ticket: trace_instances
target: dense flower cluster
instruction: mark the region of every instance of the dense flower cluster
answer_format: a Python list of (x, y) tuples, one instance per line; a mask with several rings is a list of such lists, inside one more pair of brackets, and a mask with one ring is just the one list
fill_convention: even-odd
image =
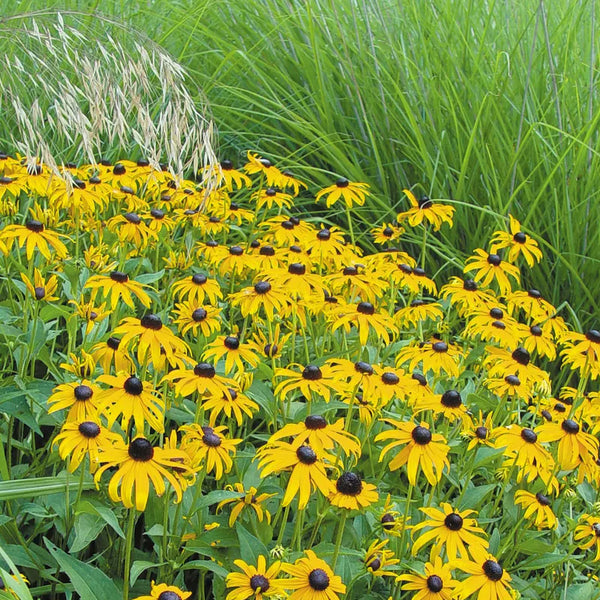
[[(309, 193), (307, 184), (251, 151), (240, 170), (229, 159), (211, 167), (219, 186), (210, 190), (139, 161), (65, 167), (60, 176), (42, 164), (3, 155), (0, 161), (0, 254), (5, 268), (0, 309), (32, 342), (22, 350), (6, 336), (1, 341), (15, 382), (44, 378), (56, 383), (39, 418), (58, 427), (50, 443), (71, 473), (92, 474), (97, 490), (133, 514), (164, 505), (159, 575), (165, 580), (139, 599), (186, 600), (184, 575), (174, 572), (199, 553), (207, 560), (189, 564), (201, 572), (210, 559), (227, 600), (274, 598), (333, 600), (346, 593), (360, 598), (367, 586), (378, 599), (409, 590), (417, 600), (512, 599), (524, 577), (512, 582), (527, 551), (522, 543), (525, 530), (550, 544), (569, 536), (591, 562), (600, 560), (600, 516), (572, 500), (574, 488), (595, 489), (600, 485), (599, 437), (600, 427), (600, 332), (573, 330), (537, 289), (519, 289), (524, 271), (543, 258), (537, 243), (512, 215), (505, 230), (494, 232), (488, 249), (476, 248), (459, 275), (440, 283), (427, 273), (427, 243), (418, 257), (396, 247), (412, 227), (430, 236), (453, 223), (454, 207), (405, 190), (409, 206), (394, 223), (378, 225), (370, 232), (380, 251), (368, 254), (349, 241), (341, 227), (309, 218), (294, 208), (297, 196)], [(347, 211), (369, 199), (369, 185), (341, 178), (315, 195), (329, 207), (341, 202)], [(249, 538), (259, 545), (254, 559), (239, 552)], [(344, 560), (354, 577), (344, 582), (336, 569)]]

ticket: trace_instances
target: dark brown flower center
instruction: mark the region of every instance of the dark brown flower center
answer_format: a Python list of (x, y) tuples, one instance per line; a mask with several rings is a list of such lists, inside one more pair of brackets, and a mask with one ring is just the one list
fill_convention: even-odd
[(35, 287), (34, 289), (34, 293), (36, 300), (42, 300), (46, 295), (46, 291), (44, 287)]
[(375, 556), (367, 563), (367, 567), (371, 569), (372, 571), (376, 571), (381, 568), (382, 562), (381, 563), (381, 558), (379, 556)]
[(165, 216), (165, 212), (162, 210), (156, 208), (152, 208), (154, 209), (151, 209), (150, 213), (152, 217), (158, 220), (162, 220)]
[(497, 254), (490, 254), (487, 259), (487, 262), (493, 266), (498, 267), (501, 263), (501, 257)]
[(120, 343), (120, 339), (115, 337), (109, 337), (106, 343), (108, 347), (114, 351), (118, 350)]
[(164, 591), (159, 595), (157, 600), (182, 600), (180, 595), (172, 591)]
[(135, 213), (131, 212), (129, 212), (124, 214), (125, 219), (130, 223), (135, 225), (139, 225), (142, 221), (140, 216)]
[(143, 391), (143, 383), (138, 377), (132, 376), (125, 380), (124, 385), (124, 389), (128, 394), (133, 395), (140, 395)]
[(308, 365), (303, 369), (302, 376), (304, 379), (313, 381), (314, 380), (318, 380), (323, 377), (321, 369), (315, 365)]
[(319, 231), (316, 236), (317, 238), (318, 239), (322, 241), (326, 241), (330, 240), (331, 236), (331, 231), (328, 229), (324, 228)]
[(489, 311), (489, 315), (494, 319), (502, 319), (503, 317), (503, 312), (500, 308), (494, 307)]
[(123, 175), (126, 173), (126, 169), (124, 165), (120, 163), (118, 163), (114, 166), (113, 170), (113, 174), (118, 175)]
[(203, 433), (202, 440), (204, 444), (210, 447), (217, 447), (221, 445), (222, 441), (220, 436), (216, 433), (214, 431), (211, 427), (202, 427)]
[(317, 456), (314, 450), (310, 446), (306, 445), (301, 445), (296, 451), (297, 458), (304, 464), (309, 465), (313, 464), (317, 461)]
[(89, 386), (85, 385), (79, 385), (74, 388), (74, 395), (77, 401), (86, 401), (90, 399), (93, 395), (93, 390)]
[(395, 373), (391, 372), (384, 372), (381, 377), (382, 382), (386, 385), (394, 385), (398, 384), (400, 380), (398, 376)]
[(443, 581), (438, 575), (432, 575), (427, 578), (426, 583), (428, 589), (433, 593), (439, 593), (443, 588)]
[(381, 518), (381, 522), (384, 529), (388, 530), (392, 529), (395, 525), (395, 518), (392, 514), (388, 513), (385, 513)]
[(487, 439), (489, 433), (487, 428), (483, 426), (480, 426), (475, 429), (475, 434), (477, 438), (483, 440)]
[(504, 378), (506, 383), (512, 386), (519, 386), (521, 383), (519, 378), (515, 375), (509, 375)]
[(564, 419), (560, 427), (568, 434), (574, 435), (578, 433), (580, 429), (579, 425), (574, 420), (570, 419)]
[(78, 428), (79, 432), (85, 437), (91, 439), (96, 438), (100, 433), (100, 429), (99, 425), (93, 422), (89, 421), (81, 422)]
[(355, 363), (354, 367), (356, 372), (366, 375), (372, 375), (374, 371), (373, 370), (373, 366), (368, 363), (363, 361), (359, 361)]
[(197, 285), (201, 285), (205, 284), (207, 280), (207, 276), (203, 274), (199, 273), (192, 275), (192, 282)]
[(540, 493), (536, 493), (536, 498), (539, 504), (543, 506), (548, 506), (551, 504), (550, 499), (546, 496)]
[(524, 441), (528, 443), (535, 444), (537, 441), (537, 434), (532, 430), (528, 428), (524, 428), (521, 432), (521, 437)]
[(44, 230), (44, 226), (40, 221), (34, 220), (28, 220), (25, 225), (27, 229), (33, 232), (38, 233), (42, 232)]
[(477, 291), (478, 287), (477, 283), (472, 279), (468, 279), (463, 282), (463, 289), (464, 289), (468, 291)]
[(194, 368), (194, 374), (199, 377), (209, 378), (213, 378), (215, 375), (215, 367), (208, 363), (198, 363)]
[(161, 320), (159, 316), (155, 314), (147, 314), (140, 320), (140, 324), (144, 327), (152, 330), (157, 331), (161, 329), (163, 325)]
[(442, 395), (441, 400), (442, 405), (448, 408), (457, 408), (462, 405), (462, 400), (461, 396), (459, 392), (455, 390), (448, 390)]
[(376, 312), (374, 307), (372, 303), (367, 302), (361, 302), (357, 305), (357, 309), (358, 313), (368, 315), (372, 315)]
[(313, 430), (317, 430), (325, 428), (328, 424), (326, 420), (323, 416), (319, 415), (310, 415), (305, 418), (304, 423), (307, 429)]
[(530, 333), (534, 336), (541, 336), (542, 334), (542, 330), (539, 326), (535, 325), (530, 327)]
[(600, 333), (598, 330), (592, 329), (585, 334), (587, 339), (591, 342), (594, 343), (600, 343)]
[(322, 569), (318, 568), (311, 571), (308, 578), (309, 584), (314, 590), (318, 591), (322, 591), (328, 588), (330, 581), (329, 577), (326, 572)]
[(192, 319), (196, 322), (200, 322), (206, 319), (208, 313), (205, 309), (200, 307), (200, 308), (195, 309), (192, 314)]
[(347, 178), (341, 177), (336, 180), (335, 184), (337, 187), (342, 188), (348, 187), (349, 183), (349, 181)]
[(452, 531), (457, 531), (461, 529), (463, 525), (463, 518), (457, 513), (452, 512), (445, 517), (444, 522), (445, 526)]
[(411, 434), (413, 440), (419, 445), (426, 445), (431, 442), (432, 438), (432, 434), (431, 434), (430, 430), (425, 427), (421, 426), (416, 426), (413, 430)]
[(261, 295), (264, 294), (268, 293), (271, 289), (271, 285), (269, 282), (265, 281), (260, 281), (254, 285), (254, 289), (256, 293)]
[(234, 256), (241, 256), (243, 253), (243, 248), (237, 245), (229, 247), (229, 253)]
[(261, 256), (267, 256), (271, 257), (275, 255), (275, 249), (271, 246), (267, 245), (260, 248), (259, 253)]
[(154, 454), (154, 450), (150, 442), (146, 439), (142, 437), (134, 439), (129, 446), (128, 453), (131, 458), (137, 461), (146, 462), (152, 459)]
[(256, 574), (250, 578), (250, 586), (252, 590), (256, 591), (260, 589), (260, 592), (266, 592), (270, 587), (269, 581), (265, 576), (260, 574)]
[(337, 491), (345, 495), (357, 496), (362, 490), (362, 482), (359, 476), (351, 472), (345, 472), (337, 479), (336, 486)]
[(306, 267), (304, 264), (300, 263), (293, 263), (288, 266), (288, 271), (290, 274), (299, 275), (304, 275), (306, 272)]
[(530, 354), (524, 347), (519, 347), (512, 353), (512, 357), (515, 361), (524, 366), (528, 365), (530, 358)]
[(487, 577), (492, 581), (498, 581), (502, 578), (503, 574), (503, 569), (497, 561), (491, 560), (486, 560), (482, 566), (484, 572)]
[(230, 350), (235, 350), (239, 349), (240, 343), (240, 341), (238, 337), (234, 336), (227, 336), (224, 340), (224, 346)]
[(448, 352), (448, 344), (442, 341), (439, 341), (432, 344), (432, 349), (437, 353), (444, 353)]
[(110, 273), (110, 279), (114, 281), (120, 283), (125, 283), (129, 280), (128, 275), (122, 272), (116, 271), (114, 271)]
[(513, 236), (513, 240), (518, 243), (523, 244), (526, 242), (527, 238), (526, 234), (522, 232), (518, 232)]

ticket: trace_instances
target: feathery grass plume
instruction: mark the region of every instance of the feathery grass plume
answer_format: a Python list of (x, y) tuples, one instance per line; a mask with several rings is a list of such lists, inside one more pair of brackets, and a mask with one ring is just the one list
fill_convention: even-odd
[(178, 177), (191, 169), (195, 174), (203, 166), (217, 163), (212, 147), (213, 126), (206, 114), (206, 101), (200, 110), (189, 91), (185, 70), (158, 45), (130, 27), (104, 17), (74, 12), (37, 11), (3, 18), (0, 23), (3, 75), (0, 82), (0, 109), (4, 120), (10, 122), (11, 144), (31, 161), (40, 160), (59, 173), (58, 165), (64, 163), (69, 156), (85, 157), (93, 165), (108, 154), (138, 153), (157, 169), (162, 162)]

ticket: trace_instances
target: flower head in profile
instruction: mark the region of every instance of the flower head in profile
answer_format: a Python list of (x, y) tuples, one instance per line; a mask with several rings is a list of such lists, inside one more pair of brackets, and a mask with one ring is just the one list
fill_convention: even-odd
[(439, 231), (445, 221), (452, 228), (452, 219), (455, 211), (454, 207), (446, 204), (434, 203), (429, 197), (425, 196), (418, 200), (412, 191), (406, 189), (402, 190), (407, 197), (411, 206), (409, 210), (398, 214), (397, 219), (399, 223), (407, 221), (413, 228), (425, 222), (430, 223), (433, 227), (434, 231)]
[(538, 492), (534, 494), (525, 490), (517, 490), (515, 493), (515, 504), (519, 505), (525, 510), (524, 517), (535, 525), (539, 529), (552, 529), (558, 526), (558, 521), (552, 510), (550, 497)]
[(375, 576), (395, 576), (396, 572), (385, 570), (401, 562), (395, 556), (393, 551), (385, 548), (389, 542), (389, 538), (382, 540), (376, 540), (371, 543), (365, 553), (363, 561), (368, 572)]
[(233, 527), (235, 522), (240, 515), (251, 511), (244, 510), (251, 508), (253, 509), (259, 522), (266, 518), (267, 523), (271, 523), (271, 513), (261, 505), (276, 494), (267, 493), (257, 494), (257, 489), (251, 486), (247, 491), (242, 483), (233, 483), (235, 484), (225, 486), (225, 490), (235, 492), (236, 496), (224, 500), (219, 503), (216, 509), (218, 513), (225, 505), (233, 504), (231, 511), (229, 521), (229, 527)]
[(312, 550), (305, 550), (306, 556), (298, 559), (294, 564), (284, 565), (282, 569), (292, 577), (285, 582), (285, 588), (294, 590), (288, 600), (339, 600), (339, 594), (345, 594), (346, 588), (339, 576), (335, 575), (327, 563), (323, 560), (318, 558)]
[(315, 201), (318, 202), (324, 197), (328, 208), (341, 199), (349, 209), (354, 205), (364, 206), (365, 199), (369, 195), (368, 191), (369, 185), (366, 183), (352, 182), (343, 177), (336, 180), (335, 184), (320, 190), (316, 196)]
[(36, 301), (41, 301), (50, 302), (58, 300), (60, 298), (55, 295), (58, 285), (58, 281), (56, 275), (52, 275), (46, 280), (39, 269), (36, 267), (34, 271), (33, 283), (25, 273), (20, 273), (20, 276), (25, 285), (27, 290)]
[(285, 597), (286, 580), (282, 579), (276, 579), (281, 570), (283, 564), (279, 561), (274, 562), (267, 570), (265, 556), (259, 555), (257, 559), (257, 566), (249, 564), (240, 559), (235, 560), (234, 563), (241, 572), (232, 572), (227, 576), (225, 584), (227, 588), (234, 588), (227, 595), (225, 600), (261, 600), (272, 596), (281, 597)]
[(580, 524), (575, 528), (574, 539), (578, 544), (578, 547), (584, 550), (588, 550), (593, 548), (595, 553), (592, 559), (595, 562), (600, 561), (600, 517), (583, 513), (580, 518)]

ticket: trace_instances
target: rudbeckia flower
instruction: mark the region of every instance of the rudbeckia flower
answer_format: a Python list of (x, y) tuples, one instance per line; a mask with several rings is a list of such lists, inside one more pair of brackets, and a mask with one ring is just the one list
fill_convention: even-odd
[(463, 280), (458, 277), (451, 277), (450, 282), (440, 289), (440, 297), (444, 299), (449, 298), (451, 305), (456, 306), (459, 316), (464, 316), (472, 312), (483, 311), (489, 308), (497, 301), (490, 290), (484, 290), (480, 289), (476, 281), (472, 279), (467, 279)]
[(566, 418), (559, 422), (546, 423), (536, 428), (536, 432), (539, 436), (540, 442), (551, 442), (558, 441), (558, 461), (563, 470), (571, 470), (576, 468), (583, 462), (594, 460), (598, 457), (599, 443), (597, 438), (590, 434), (583, 431), (580, 424), (572, 418)]
[(40, 270), (36, 267), (34, 271), (33, 283), (26, 274), (21, 273), (20, 276), (32, 297), (37, 301), (43, 300), (49, 302), (59, 300), (59, 297), (54, 295), (57, 290), (58, 282), (56, 275), (51, 275), (46, 282)]
[(209, 425), (214, 426), (219, 415), (223, 412), (228, 419), (235, 417), (236, 422), (240, 427), (243, 423), (244, 415), (251, 419), (255, 413), (259, 408), (258, 404), (242, 393), (232, 388), (228, 388), (228, 392), (221, 395), (213, 395), (203, 400), (202, 406), (204, 410), (209, 412)]
[(411, 600), (451, 600), (454, 596), (454, 589), (459, 582), (452, 578), (452, 568), (450, 564), (443, 564), (441, 557), (437, 556), (430, 562), (426, 562), (424, 568), (425, 574), (402, 574), (397, 577), (397, 581), (406, 581), (402, 587), (403, 590), (417, 591), (414, 595)]
[(600, 517), (587, 514), (582, 514), (580, 517), (580, 524), (575, 528), (574, 539), (578, 543), (578, 547), (584, 550), (587, 550), (594, 547), (595, 554), (591, 561), (596, 562), (600, 561)]
[(346, 594), (346, 588), (340, 577), (334, 574), (332, 570), (326, 562), (318, 558), (312, 550), (305, 550), (306, 557), (300, 558), (293, 564), (285, 564), (282, 569), (292, 577), (285, 582), (285, 588), (294, 590), (288, 600), (339, 600), (338, 594)]
[(94, 191), (87, 188), (86, 182), (78, 178), (73, 178), (70, 182), (63, 181), (53, 186), (53, 190), (49, 196), (49, 204), (60, 209), (66, 209), (73, 213), (93, 213), (98, 209), (102, 209), (107, 204), (107, 200), (106, 196), (101, 196)]
[(393, 336), (397, 334), (398, 330), (392, 319), (388, 314), (375, 312), (375, 307), (369, 302), (361, 302), (356, 305), (348, 305), (341, 310), (334, 318), (332, 315), (331, 332), (334, 332), (341, 327), (343, 327), (345, 334), (349, 334), (352, 325), (358, 329), (359, 341), (363, 347), (367, 344), (369, 334), (371, 331), (386, 344), (390, 343)]
[(275, 206), (281, 210), (283, 208), (290, 209), (293, 205), (293, 197), (289, 194), (284, 193), (275, 187), (268, 187), (264, 189), (261, 189), (252, 194), (251, 199), (255, 202), (256, 206), (255, 211), (258, 212), (265, 205), (269, 210)]
[(433, 227), (433, 231), (439, 231), (444, 221), (452, 228), (452, 218), (455, 211), (454, 207), (449, 205), (434, 203), (429, 197), (423, 196), (419, 201), (411, 190), (405, 189), (403, 191), (407, 197), (411, 206), (408, 211), (402, 212), (397, 215), (397, 221), (401, 223), (406, 220), (413, 227), (417, 226), (425, 221), (429, 222)]
[(331, 288), (331, 293), (341, 295), (349, 302), (358, 298), (367, 302), (374, 303), (383, 297), (389, 288), (389, 284), (380, 277), (377, 273), (367, 270), (363, 267), (358, 265), (346, 265), (341, 271), (326, 276), (324, 280), (326, 285)]
[(552, 529), (557, 527), (558, 523), (557, 519), (552, 510), (551, 505), (551, 500), (543, 494), (539, 493), (534, 494), (525, 490), (516, 490), (514, 498), (515, 504), (520, 505), (525, 511), (524, 515), (525, 519), (532, 520), (534, 525), (539, 529)]
[(104, 342), (97, 344), (92, 348), (91, 353), (94, 359), (101, 367), (105, 374), (109, 374), (113, 365), (116, 373), (122, 372), (133, 373), (133, 362), (127, 353), (120, 347), (120, 339), (112, 336)]
[(343, 382), (336, 378), (333, 374), (330, 366), (324, 365), (320, 367), (315, 365), (309, 365), (303, 368), (301, 365), (289, 365), (302, 368), (301, 372), (296, 371), (288, 368), (280, 368), (275, 370), (275, 378), (285, 378), (278, 383), (274, 390), (275, 395), (284, 398), (291, 392), (296, 390), (309, 399), (315, 395), (322, 397), (326, 402), (330, 401), (332, 393), (342, 393), (346, 387)]
[(402, 290), (408, 291), (414, 294), (418, 294), (422, 292), (427, 292), (434, 295), (438, 289), (434, 281), (428, 277), (425, 270), (407, 262), (396, 263), (395, 268), (388, 272), (392, 282)]
[(600, 331), (592, 329), (585, 334), (581, 334), (577, 332), (572, 332), (563, 336), (562, 341), (565, 348), (560, 352), (563, 359), (563, 366), (571, 365), (571, 370), (578, 370), (582, 376), (589, 375), (591, 379), (596, 379), (600, 377)]
[(406, 230), (402, 227), (387, 223), (384, 223), (380, 226), (372, 229), (370, 232), (376, 244), (386, 244), (400, 237)]
[(308, 189), (307, 184), (297, 178), (290, 170), (285, 170), (281, 172), (279, 180), (279, 186), (283, 188), (292, 188), (294, 196), (297, 196), (300, 192), (300, 188)]
[(525, 401), (529, 400), (533, 394), (532, 388), (528, 385), (523, 383), (520, 378), (513, 374), (510, 374), (503, 377), (486, 378), (483, 383), (486, 387), (496, 395), (501, 398), (505, 397), (512, 398), (518, 398)]
[(246, 287), (236, 293), (228, 295), (232, 306), (239, 306), (243, 317), (250, 315), (258, 314), (262, 306), (268, 319), (272, 322), (275, 312), (280, 312), (286, 308), (288, 303), (288, 298), (283, 287), (273, 285), (268, 281), (259, 281), (254, 286)]
[(279, 288), (286, 291), (287, 295), (296, 298), (307, 298), (314, 294), (323, 294), (326, 290), (326, 286), (323, 279), (320, 275), (310, 272), (311, 266), (300, 262), (294, 262), (289, 264), (287, 270), (283, 269), (262, 275), (265, 280), (271, 282)]
[(550, 393), (550, 379), (548, 373), (530, 362), (530, 353), (524, 348), (520, 346), (515, 349), (512, 353), (506, 350), (492, 346), (486, 346), (486, 356), (484, 359), (484, 364), (488, 369), (488, 373), (490, 377), (504, 377), (508, 374), (517, 376), (523, 384), (531, 388), (536, 388), (546, 393)]
[(449, 377), (457, 378), (459, 375), (459, 364), (463, 357), (463, 354), (459, 347), (436, 338), (433, 338), (431, 341), (407, 346), (401, 349), (396, 356), (396, 365), (400, 366), (408, 362), (407, 370), (412, 373), (419, 364), (422, 364), (422, 369), (424, 374), (431, 372), (438, 376), (444, 374)]
[(247, 153), (248, 162), (243, 167), (247, 174), (261, 174), (265, 176), (267, 185), (270, 186), (279, 186), (283, 183), (281, 177), (281, 173), (279, 169), (273, 165), (269, 159), (263, 158), (249, 151)]
[(6, 197), (11, 197), (15, 199), (19, 197), (21, 192), (26, 188), (26, 184), (22, 177), (18, 177), (0, 176), (0, 199), (4, 199), (6, 195)]
[(401, 561), (394, 557), (394, 552), (384, 547), (389, 543), (389, 538), (384, 540), (376, 540), (371, 543), (365, 553), (363, 562), (368, 572), (375, 576), (394, 576), (397, 574), (392, 571), (387, 571), (385, 568), (392, 567)]
[(110, 468), (117, 468), (109, 483), (108, 490), (110, 498), (115, 502), (122, 501), (125, 508), (135, 508), (139, 511), (145, 511), (150, 490), (150, 481), (159, 497), (165, 493), (165, 478), (169, 483), (171, 489), (176, 493), (176, 503), (181, 500), (182, 493), (181, 484), (172, 470), (176, 469), (180, 472), (191, 472), (188, 455), (184, 451), (172, 449), (168, 450), (153, 446), (145, 437), (137, 437), (128, 445), (121, 441), (111, 448), (100, 453), (99, 462), (104, 464), (97, 471), (94, 478), (97, 487), (103, 473)]
[(200, 395), (215, 396), (219, 397), (230, 394), (229, 390), (238, 388), (235, 380), (217, 375), (214, 366), (208, 363), (199, 363), (192, 369), (175, 369), (166, 374), (161, 383), (167, 381), (175, 381), (174, 386), (176, 394), (182, 397), (186, 397), (196, 392)]
[(369, 194), (368, 190), (369, 186), (368, 183), (352, 182), (343, 177), (336, 180), (335, 184), (320, 190), (316, 195), (315, 201), (319, 202), (321, 198), (325, 197), (327, 209), (340, 200), (344, 201), (347, 207), (350, 208), (354, 205), (363, 206), (366, 198)]
[(152, 582), (150, 595), (139, 596), (133, 600), (188, 600), (192, 594), (191, 592), (185, 592), (177, 587), (163, 583), (156, 585)]
[(463, 272), (468, 273), (475, 270), (474, 280), (480, 282), (483, 286), (487, 286), (494, 281), (497, 283), (501, 296), (507, 296), (512, 290), (510, 279), (513, 279), (517, 285), (520, 281), (520, 273), (518, 268), (512, 264), (502, 260), (498, 254), (493, 253), (489, 254), (482, 249), (474, 249), (475, 256), (471, 256), (467, 261)]
[(228, 523), (230, 528), (234, 527), (234, 524), (239, 516), (244, 512), (244, 509), (251, 508), (253, 509), (259, 522), (266, 518), (267, 523), (271, 524), (271, 513), (261, 505), (276, 494), (257, 494), (257, 488), (251, 487), (246, 491), (242, 483), (234, 483), (236, 484), (224, 486), (226, 491), (235, 491), (238, 497), (229, 498), (222, 501), (217, 505), (216, 512), (221, 511), (223, 507), (229, 504), (235, 504), (231, 511)]
[(120, 242), (129, 242), (133, 244), (138, 252), (146, 248), (151, 241), (155, 241), (157, 237), (157, 233), (148, 227), (140, 215), (134, 212), (127, 212), (123, 214), (115, 216), (108, 220), (106, 225), (109, 230), (117, 235)]
[(496, 434), (496, 447), (503, 448), (505, 453), (514, 459), (515, 466), (520, 467), (527, 465), (540, 465), (545, 470), (549, 470), (550, 465), (555, 464), (549, 452), (541, 444), (538, 436), (536, 432), (529, 428), (525, 428), (515, 424), (511, 424), (506, 427), (498, 427)]
[(211, 359), (216, 363), (225, 357), (225, 374), (230, 373), (235, 369), (242, 372), (246, 370), (245, 362), (252, 367), (256, 367), (260, 361), (260, 357), (256, 354), (253, 345), (241, 343), (239, 337), (230, 335), (231, 336), (219, 336), (205, 347), (202, 357), (205, 361)]
[(220, 317), (221, 309), (206, 305), (199, 305), (195, 302), (189, 301), (176, 304), (174, 310), (175, 319), (173, 321), (182, 336), (191, 331), (194, 336), (200, 334), (206, 338), (221, 330), (221, 322)]
[(92, 300), (98, 292), (109, 301), (111, 310), (115, 311), (120, 299), (131, 309), (135, 309), (133, 297), (137, 298), (144, 307), (149, 308), (151, 304), (151, 299), (143, 289), (147, 286), (130, 279), (127, 274), (119, 271), (112, 271), (109, 276), (99, 275), (95, 275), (89, 278), (85, 284), (84, 289), (88, 288), (93, 290)]
[(79, 382), (61, 384), (55, 387), (52, 394), (48, 399), (49, 408), (48, 413), (52, 413), (65, 408), (70, 408), (67, 417), (67, 422), (79, 422), (96, 417), (99, 405), (99, 388), (88, 380), (84, 379)]
[(416, 328), (419, 324), (428, 320), (435, 321), (443, 321), (444, 314), (440, 304), (436, 302), (430, 303), (420, 299), (418, 300), (413, 300), (410, 305), (400, 309), (395, 312), (394, 319), (400, 329), (407, 328), (411, 326)]
[(329, 493), (329, 500), (332, 505), (349, 510), (360, 510), (378, 501), (378, 493), (375, 485), (363, 482), (359, 475), (353, 472), (348, 471), (341, 474), (335, 483), (335, 488)]
[(412, 552), (415, 556), (420, 549), (433, 540), (435, 541), (430, 554), (432, 558), (439, 556), (444, 548), (450, 561), (454, 561), (457, 557), (466, 558), (470, 553), (473, 557), (476, 550), (484, 550), (488, 548), (488, 543), (486, 539), (484, 530), (478, 527), (476, 519), (469, 516), (476, 513), (472, 510), (456, 511), (449, 503), (443, 502), (440, 509), (434, 508), (419, 508), (429, 518), (412, 527), (413, 534), (425, 528), (430, 528), (427, 532), (421, 534), (412, 545)]
[(250, 565), (240, 559), (235, 560), (234, 563), (243, 573), (233, 572), (227, 575), (225, 583), (227, 588), (235, 588), (227, 593), (226, 600), (260, 600), (274, 596), (278, 598), (285, 597), (285, 591), (287, 580), (283, 579), (276, 579), (282, 567), (282, 563), (279, 561), (274, 562), (267, 570), (265, 556), (259, 555), (257, 559), (257, 566)]
[(12, 246), (15, 240), (20, 247), (26, 247), (26, 260), (31, 261), (36, 248), (49, 262), (51, 258), (50, 248), (52, 248), (58, 258), (66, 258), (68, 254), (67, 248), (60, 239), (60, 234), (47, 229), (40, 221), (34, 220), (29, 220), (23, 225), (9, 225), (0, 231), (0, 241), (4, 242), (9, 250)]
[(448, 390), (441, 394), (433, 395), (430, 399), (423, 401), (416, 405), (413, 413), (417, 414), (426, 410), (432, 410), (435, 415), (441, 415), (450, 422), (458, 421), (470, 421), (467, 407), (463, 404), (461, 394), (456, 390)]
[(106, 302), (99, 305), (97, 305), (94, 300), (87, 302), (82, 297), (79, 302), (70, 299), (69, 303), (74, 305), (76, 310), (76, 315), (86, 322), (85, 336), (89, 335), (93, 329), (95, 325), (108, 317), (110, 313), (106, 309)]
[(404, 445), (403, 449), (394, 456), (389, 464), (389, 470), (396, 470), (406, 464), (408, 478), (411, 485), (416, 485), (416, 480), (419, 467), (422, 469), (429, 483), (433, 486), (441, 479), (444, 467), (449, 467), (449, 462), (447, 456), (450, 448), (441, 434), (432, 434), (427, 423), (423, 422), (416, 427), (411, 421), (403, 422), (392, 419), (383, 419), (383, 421), (392, 425), (395, 429), (385, 431), (377, 435), (373, 441), (394, 440), (384, 447), (380, 454), (379, 461), (380, 463), (386, 454), (399, 446)]
[(262, 478), (274, 473), (280, 473), (284, 471), (291, 471), (282, 503), (284, 507), (291, 503), (295, 496), (298, 495), (298, 509), (302, 511), (307, 505), (311, 494), (314, 489), (318, 489), (324, 496), (328, 497), (332, 491), (333, 485), (326, 475), (326, 459), (331, 467), (338, 463), (334, 456), (324, 453), (317, 453), (314, 448), (306, 444), (297, 446), (283, 442), (277, 442), (261, 447), (257, 453), (259, 460), (258, 466)]
[(542, 253), (539, 248), (538, 243), (527, 234), (522, 231), (519, 221), (509, 214), (509, 225), (510, 233), (499, 231), (494, 232), (490, 245), (491, 253), (497, 253), (497, 250), (508, 248), (507, 258), (509, 262), (514, 263), (520, 254), (524, 257), (529, 267), (533, 267), (535, 263), (541, 261), (542, 257)]
[(208, 299), (209, 303), (214, 304), (223, 297), (218, 283), (215, 279), (210, 279), (204, 274), (200, 273), (196, 273), (190, 277), (175, 282), (171, 287), (173, 293), (179, 300), (189, 302), (201, 306), (205, 303), (205, 299)]
[(507, 295), (506, 302), (510, 313), (513, 314), (519, 309), (523, 311), (528, 319), (538, 322), (543, 322), (556, 313), (554, 306), (544, 299), (538, 289), (529, 289), (528, 291), (516, 290)]
[(464, 600), (477, 593), (477, 600), (515, 600), (510, 585), (511, 577), (502, 567), (492, 555), (482, 548), (472, 548), (473, 560), (460, 559), (454, 562), (453, 566), (468, 574), (468, 578), (457, 585), (454, 592), (458, 600)]
[(521, 343), (525, 349), (531, 353), (536, 353), (540, 356), (545, 357), (552, 361), (556, 358), (556, 348), (552, 339), (548, 332), (538, 325), (533, 325), (528, 328), (523, 326), (523, 334), (521, 338)]

